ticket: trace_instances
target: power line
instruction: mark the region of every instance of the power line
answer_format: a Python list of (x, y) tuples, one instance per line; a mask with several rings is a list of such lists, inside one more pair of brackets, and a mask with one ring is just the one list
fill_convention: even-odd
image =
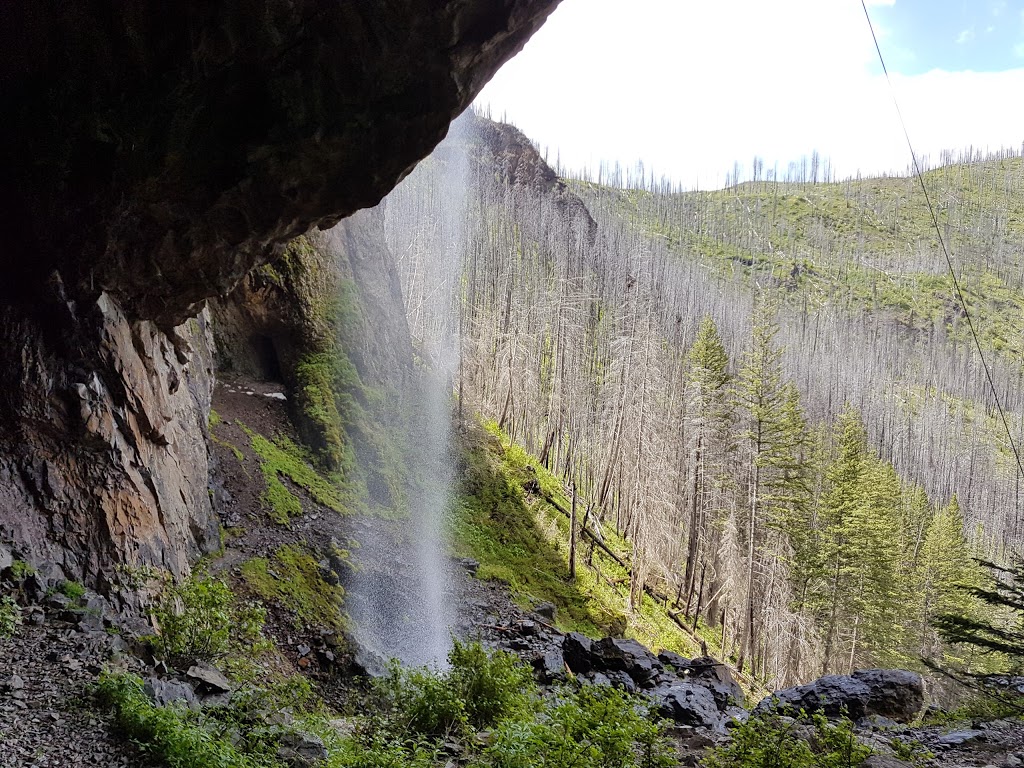
[(1024, 465), (1013, 437), (987, 361), (962, 291), (926, 185), (896, 95), (865, 0), (861, 0), (862, 6), (878, 57), (881, 64), (912, 160), (914, 171), (924, 196), (949, 272), (955, 292), (964, 314), (983, 367), (985, 375), (1003, 425), (1020, 474), (1024, 477)]

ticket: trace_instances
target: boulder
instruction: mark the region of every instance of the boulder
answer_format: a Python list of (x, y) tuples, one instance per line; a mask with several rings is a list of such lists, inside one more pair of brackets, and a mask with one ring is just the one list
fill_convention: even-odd
[(328, 753), (323, 741), (316, 735), (301, 732), (291, 731), (284, 734), (280, 739), (277, 757), (292, 768), (310, 768), (327, 759)]
[(802, 709), (809, 713), (820, 712), (829, 717), (847, 716), (854, 720), (859, 719), (867, 714), (866, 707), (870, 692), (869, 686), (847, 675), (827, 675), (807, 684), (775, 692), (761, 701), (754, 710), (755, 715), (775, 709), (782, 711)]
[(916, 673), (904, 670), (869, 669), (855, 671), (852, 676), (856, 680), (868, 686), (870, 693), (866, 708), (866, 715), (876, 715), (902, 723), (910, 722), (919, 714), (924, 705), (924, 686), (922, 676)]
[(180, 701), (191, 707), (198, 702), (192, 686), (186, 683), (160, 679), (156, 677), (150, 677), (145, 680), (144, 691), (151, 701), (160, 707), (171, 703)]
[(609, 670), (604, 674), (611, 686), (622, 689), (628, 693), (633, 694), (637, 692), (637, 688), (636, 684), (631, 676), (625, 672), (620, 670)]
[(534, 613), (542, 619), (548, 622), (554, 622), (556, 618), (557, 608), (555, 604), (550, 602), (540, 602), (534, 609)]
[(211, 665), (205, 662), (198, 662), (188, 669), (185, 676), (196, 682), (197, 688), (203, 693), (229, 693), (232, 689), (232, 685), (225, 675)]
[(562, 650), (563, 658), (565, 663), (574, 674), (585, 674), (593, 668), (592, 657), (593, 642), (589, 637), (577, 632), (571, 632), (563, 639)]
[(923, 707), (923, 682), (920, 675), (902, 670), (872, 670), (858, 670), (851, 675), (828, 675), (807, 684), (775, 692), (758, 704), (755, 714), (774, 708), (781, 710), (792, 709), (803, 709), (808, 712), (821, 712), (830, 717), (846, 716), (855, 721), (875, 714), (903, 724), (912, 720)]
[(722, 717), (711, 693), (706, 688), (690, 683), (678, 683), (673, 685), (657, 688), (647, 694), (653, 701), (662, 715), (680, 724), (717, 730), (722, 726)]
[(683, 670), (689, 666), (690, 660), (683, 657), (679, 654), (672, 651), (662, 650), (657, 655), (658, 659), (663, 665), (676, 668), (678, 670)]
[(532, 665), (538, 678), (542, 683), (547, 684), (560, 680), (565, 680), (566, 674), (562, 655), (556, 648), (543, 653), (539, 654), (533, 658)]
[(593, 667), (607, 674), (611, 671), (625, 672), (638, 684), (643, 684), (658, 674), (663, 668), (661, 662), (645, 647), (634, 639), (603, 638), (592, 645), (591, 656)]
[(730, 705), (742, 705), (745, 697), (742, 689), (727, 666), (711, 657), (701, 657), (693, 660), (685, 670), (686, 680), (700, 685), (708, 689), (712, 693), (720, 712), (725, 712)]

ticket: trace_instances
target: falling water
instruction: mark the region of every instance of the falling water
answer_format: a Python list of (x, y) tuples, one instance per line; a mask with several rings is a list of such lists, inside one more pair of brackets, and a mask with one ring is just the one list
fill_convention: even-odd
[[(383, 217), (388, 247), (399, 266), (406, 313), (418, 361), (416, 376), (403, 395), (409, 434), (406, 464), (408, 479), (408, 516), (393, 525), (372, 526), (358, 536), (361, 546), (358, 558), (364, 565), (350, 586), (350, 608), (358, 641), (381, 658), (395, 657), (407, 665), (444, 665), (450, 645), (454, 598), (444, 535), (446, 514), (453, 500), (454, 462), (452, 443), (453, 387), (459, 367), (457, 296), (464, 245), (466, 162), (463, 152), (447, 141), (424, 163), (433, 164), (428, 175), (421, 168), (412, 174), (377, 207), (376, 214)], [(417, 185), (428, 184), (433, 194), (425, 196)]]

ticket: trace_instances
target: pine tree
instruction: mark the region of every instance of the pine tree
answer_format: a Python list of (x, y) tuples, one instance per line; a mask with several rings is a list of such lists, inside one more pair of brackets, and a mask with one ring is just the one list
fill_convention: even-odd
[[(715, 491), (721, 486), (725, 459), (731, 448), (730, 428), (733, 416), (729, 392), (731, 377), (728, 372), (729, 358), (712, 317), (704, 316), (695, 340), (687, 355), (686, 432), (690, 442), (688, 475), (686, 495), (688, 516), (685, 564), (681, 589), (685, 589), (687, 614), (694, 599), (695, 588), (698, 592), (698, 562), (703, 561), (700, 571), (706, 571), (706, 557), (718, 551), (717, 533), (721, 522), (714, 513)], [(694, 615), (699, 614), (702, 595), (697, 594)]]
[[(773, 558), (782, 559), (779, 534), (780, 521), (808, 503), (808, 488), (803, 458), (806, 427), (795, 387), (784, 382), (780, 363), (783, 350), (774, 343), (777, 328), (770, 308), (760, 307), (755, 319), (751, 345), (745, 354), (736, 387), (738, 403), (744, 412), (746, 428), (741, 437), (747, 453), (748, 495), (746, 586), (738, 666), (741, 670), (748, 653), (756, 646), (755, 601), (768, 598), (755, 578), (766, 543)], [(769, 527), (775, 532), (770, 539), (766, 534)]]
[(915, 591), (918, 601), (918, 654), (927, 658), (935, 658), (942, 651), (938, 637), (930, 627), (938, 616), (949, 614), (972, 616), (976, 613), (975, 599), (960, 587), (964, 585), (980, 586), (976, 565), (963, 531), (964, 522), (956, 494), (946, 506), (936, 512), (929, 523), (922, 543), (915, 573)]

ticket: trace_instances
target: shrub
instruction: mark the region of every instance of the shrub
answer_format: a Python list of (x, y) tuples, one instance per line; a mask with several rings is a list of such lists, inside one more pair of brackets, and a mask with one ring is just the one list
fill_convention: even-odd
[(802, 712), (797, 718), (784, 717), (774, 713), (753, 717), (732, 731), (731, 743), (708, 751), (704, 759), (705, 768), (856, 768), (873, 752), (870, 748), (860, 743), (854, 734), (852, 723), (846, 718), (833, 722), (819, 714), (809, 716)]
[(0, 639), (4, 639), (12, 637), (22, 622), (20, 608), (11, 595), (6, 595), (0, 598)]
[(77, 601), (84, 597), (86, 590), (84, 586), (77, 582), (71, 581), (65, 581), (60, 588), (60, 592), (73, 601)]
[(198, 660), (211, 661), (222, 657), (234, 648), (248, 646), (260, 637), (265, 615), (263, 609), (254, 604), (236, 606), (231, 588), (224, 582), (215, 578), (194, 576), (180, 584), (166, 587), (151, 612), (158, 624), (159, 633), (153, 640), (158, 653), (173, 664), (180, 665)]
[(485, 649), (479, 642), (463, 643), (455, 639), (448, 657), (449, 669), (442, 673), (426, 668), (406, 670), (394, 662), (388, 675), (378, 683), (377, 689), (388, 704), (393, 714), (395, 730), (434, 738), (458, 736), (467, 732), (470, 727), (480, 730), (492, 727), (501, 719), (528, 711), (536, 690), (531, 671), (510, 654), (501, 651)]
[(672, 750), (647, 706), (641, 705), (636, 698), (617, 689), (605, 686), (585, 686), (577, 691), (563, 691), (557, 704), (539, 719), (531, 721), (507, 721), (497, 730), (492, 744), (485, 752), (483, 765), (505, 768), (667, 768), (676, 764)]
[(18, 582), (23, 581), (29, 576), (35, 574), (35, 569), (28, 563), (22, 560), (14, 560), (10, 567), (11, 575), (14, 581)]
[(531, 670), (524, 666), (512, 655), (497, 651), (488, 651), (478, 642), (462, 643), (455, 639), (447, 660), (451, 666), (447, 676), (450, 684), (464, 702), (468, 722), (478, 730), (491, 727), (499, 720), (528, 710), (532, 694), (535, 689)]

